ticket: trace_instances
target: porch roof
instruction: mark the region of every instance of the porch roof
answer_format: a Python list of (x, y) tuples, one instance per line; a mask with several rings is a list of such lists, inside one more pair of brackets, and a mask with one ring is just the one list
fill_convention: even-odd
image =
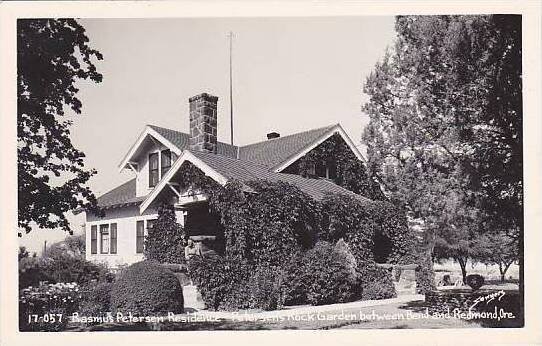
[(192, 154), (218, 173), (228, 179), (235, 180), (245, 183), (260, 179), (275, 182), (281, 181), (292, 184), (315, 199), (320, 200), (327, 194), (332, 193), (352, 196), (365, 203), (371, 203), (371, 200), (360, 195), (354, 193), (340, 186), (329, 180), (322, 178), (307, 178), (297, 175), (270, 171), (266, 166), (259, 164), (198, 151), (191, 151)]

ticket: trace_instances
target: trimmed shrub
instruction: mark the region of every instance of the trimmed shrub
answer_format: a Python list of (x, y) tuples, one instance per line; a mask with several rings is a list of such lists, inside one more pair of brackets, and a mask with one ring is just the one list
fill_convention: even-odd
[(306, 252), (296, 266), (292, 260), (286, 269), (286, 273), (284, 282), (285, 302), (289, 304), (296, 303), (308, 303), (314, 305), (318, 305), (352, 301), (361, 296), (361, 289), (359, 279), (356, 273), (352, 271), (347, 257), (341, 252), (336, 250), (334, 246), (326, 242), (319, 242), (311, 249)]
[(483, 286), (484, 284), (484, 277), (478, 274), (471, 274), (466, 277), (465, 282), (468, 285), (473, 289), (471, 290), (477, 290)]
[(114, 311), (126, 314), (131, 313), (137, 316), (149, 316), (163, 314), (170, 312), (177, 313), (183, 312), (183, 302), (182, 287), (174, 274), (170, 271), (162, 267), (159, 263), (152, 261), (142, 261), (134, 264), (121, 271), (118, 276), (113, 285), (111, 295), (111, 304)]
[(386, 269), (377, 267), (374, 263), (365, 263), (360, 266), (360, 273), (362, 284), (362, 300), (372, 300), (393, 298), (397, 296), (390, 272)]
[[(79, 309), (78, 311), (81, 316), (102, 317), (107, 316), (107, 313), (112, 311), (111, 306), (111, 292), (113, 287), (113, 283), (105, 281), (100, 282), (92, 282), (81, 288), (81, 300), (79, 304)], [(87, 324), (94, 324), (98, 323), (91, 322)]]

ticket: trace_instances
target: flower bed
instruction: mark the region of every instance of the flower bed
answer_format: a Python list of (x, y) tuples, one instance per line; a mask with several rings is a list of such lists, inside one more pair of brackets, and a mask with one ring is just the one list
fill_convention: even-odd
[(19, 291), (19, 327), (21, 331), (60, 331), (65, 329), (69, 316), (78, 309), (79, 303), (81, 296), (77, 282), (70, 283), (42, 284), (37, 287), (30, 286)]

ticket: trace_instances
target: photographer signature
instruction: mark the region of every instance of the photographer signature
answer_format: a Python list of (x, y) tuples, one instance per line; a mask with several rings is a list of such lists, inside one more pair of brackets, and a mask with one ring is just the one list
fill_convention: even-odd
[(506, 293), (502, 290), (495, 292), (487, 295), (476, 298), (470, 308), (471, 309), (475, 307), (478, 303), (485, 302), (487, 306), (487, 304), (497, 298), (499, 302)]

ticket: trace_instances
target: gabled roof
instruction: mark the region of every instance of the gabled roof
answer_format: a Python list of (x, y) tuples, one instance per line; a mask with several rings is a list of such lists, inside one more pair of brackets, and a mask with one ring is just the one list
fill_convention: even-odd
[(324, 127), (310, 130), (268, 140), (240, 147), (238, 158), (244, 161), (254, 162), (271, 167), (283, 162), (289, 158), (302, 150), (311, 143), (317, 140), (336, 126), (336, 124)]
[[(258, 163), (270, 167), (280, 164), (296, 154), (325, 135), (339, 126), (336, 124), (293, 134), (242, 146), (237, 146), (221, 142), (217, 142), (217, 154), (232, 158), (236, 158), (245, 161)], [(147, 125), (175, 146), (180, 150), (184, 150), (188, 148), (189, 142), (189, 134), (153, 125)]]
[(135, 179), (128, 182), (112, 190), (97, 199), (101, 207), (111, 207), (115, 205), (138, 204), (143, 203), (140, 208), (146, 209), (158, 194), (182, 163), (185, 160), (192, 162), (214, 179), (222, 184), (232, 179), (245, 182), (261, 179), (272, 181), (284, 181), (296, 186), (316, 199), (321, 199), (325, 194), (330, 193), (348, 194), (365, 201), (369, 200), (337, 185), (331, 181), (324, 179), (309, 179), (297, 175), (281, 173), (284, 169), (331, 136), (336, 133), (340, 135), (358, 158), (364, 160), (361, 154), (340, 125), (336, 124), (243, 146), (237, 146), (217, 141), (217, 154), (189, 150), (189, 134), (153, 125), (148, 125), (122, 161), (120, 167), (129, 166), (131, 157), (138, 152), (145, 138), (151, 137), (177, 153), (179, 157), (168, 173), (147, 196), (135, 197), (136, 193)]
[(113, 207), (118, 207), (132, 205), (136, 205), (140, 203), (147, 196), (136, 197), (136, 179), (134, 178), (102, 195), (97, 199), (99, 206), (106, 209)]
[[(147, 125), (154, 130), (174, 145), (181, 151), (187, 149), (189, 145), (189, 134), (153, 125)], [(235, 158), (237, 157), (237, 152), (238, 148), (236, 146), (221, 142), (217, 142), (217, 154)]]

